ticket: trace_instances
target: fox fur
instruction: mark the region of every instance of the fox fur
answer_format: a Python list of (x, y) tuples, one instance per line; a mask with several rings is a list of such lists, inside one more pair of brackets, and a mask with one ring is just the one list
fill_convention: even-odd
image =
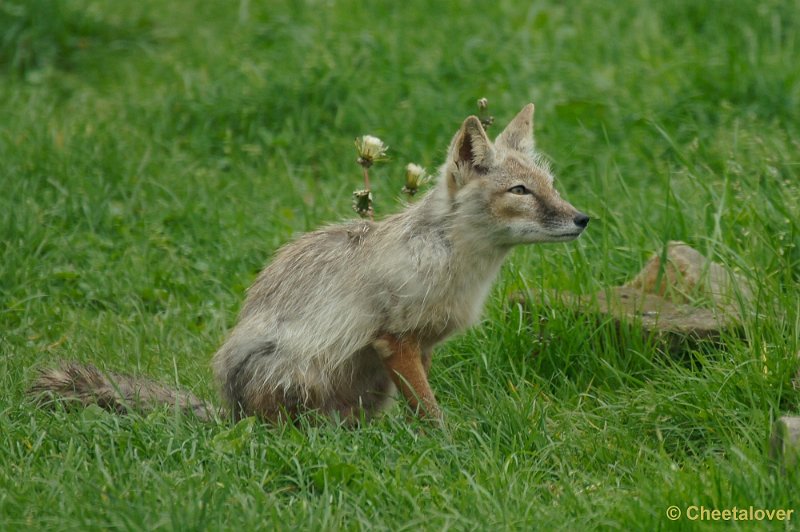
[(87, 406), (95, 404), (114, 413), (125, 414), (132, 410), (149, 411), (160, 405), (167, 404), (175, 406), (179, 409), (190, 413), (203, 420), (211, 420), (217, 412), (212, 405), (201, 400), (190, 393), (174, 389), (146, 379), (139, 379), (119, 374), (102, 372), (93, 365), (64, 362), (60, 367), (43, 370), (28, 391), (43, 405), (50, 404), (56, 399), (64, 400), (69, 405)]
[[(398, 389), (417, 413), (440, 420), (442, 414), (427, 381), (433, 347), (476, 322), (503, 261), (514, 245), (567, 241), (579, 237), (590, 219), (561, 198), (553, 186), (553, 177), (545, 161), (535, 152), (533, 137), (533, 104), (527, 104), (492, 143), (478, 118), (467, 117), (451, 142), (436, 185), (417, 202), (379, 222), (359, 220), (333, 225), (302, 235), (279, 250), (248, 291), (236, 325), (212, 359), (213, 372), (225, 404), (235, 418), (253, 415), (269, 421), (289, 419), (310, 410), (350, 421), (373, 416), (384, 409)], [(118, 375), (105, 378), (99, 372), (74, 366), (43, 371), (33, 390), (111, 405), (130, 404), (135, 396), (157, 395), (158, 400), (204, 414), (210, 410), (198, 399)]]

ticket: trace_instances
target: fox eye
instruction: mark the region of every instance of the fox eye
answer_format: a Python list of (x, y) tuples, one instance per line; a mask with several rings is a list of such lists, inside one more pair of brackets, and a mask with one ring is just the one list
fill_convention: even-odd
[(522, 195), (530, 193), (530, 192), (525, 186), (521, 185), (517, 185), (509, 189), (508, 192), (518, 195)]

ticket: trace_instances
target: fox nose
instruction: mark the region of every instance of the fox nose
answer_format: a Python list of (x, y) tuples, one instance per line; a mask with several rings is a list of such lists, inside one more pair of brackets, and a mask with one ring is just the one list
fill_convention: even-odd
[(573, 219), (574, 224), (579, 227), (584, 228), (589, 224), (590, 217), (584, 213), (578, 212)]

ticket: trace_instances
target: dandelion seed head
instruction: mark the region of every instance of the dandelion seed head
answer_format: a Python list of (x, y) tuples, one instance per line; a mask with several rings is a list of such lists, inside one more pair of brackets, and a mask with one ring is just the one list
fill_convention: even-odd
[(385, 159), (388, 148), (380, 138), (370, 135), (365, 135), (356, 139), (355, 143), (358, 154), (358, 163), (367, 168), (375, 162)]
[(430, 176), (426, 175), (426, 169), (414, 163), (410, 163), (406, 165), (406, 180), (405, 185), (402, 190), (405, 193), (412, 196), (417, 192), (420, 186), (426, 183), (430, 180)]

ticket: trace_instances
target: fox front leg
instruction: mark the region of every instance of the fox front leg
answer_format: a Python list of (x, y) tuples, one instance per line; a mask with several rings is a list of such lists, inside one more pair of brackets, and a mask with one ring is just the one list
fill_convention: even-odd
[(428, 381), (427, 375), (430, 364), (430, 352), (423, 353), (416, 339), (408, 337), (401, 338), (394, 335), (384, 335), (376, 343), (382, 356), (384, 364), (391, 378), (414, 412), (421, 416), (442, 422), (442, 414)]

